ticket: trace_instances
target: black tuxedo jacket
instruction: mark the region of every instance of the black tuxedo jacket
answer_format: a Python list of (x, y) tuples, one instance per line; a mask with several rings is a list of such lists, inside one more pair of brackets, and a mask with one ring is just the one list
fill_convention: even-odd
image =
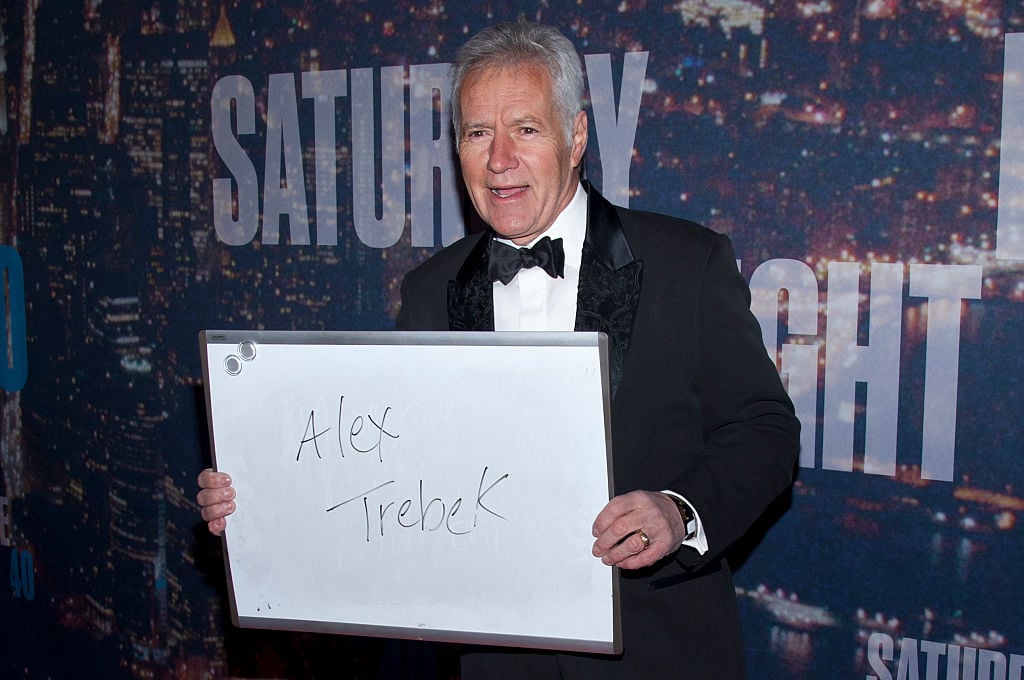
[[(743, 653), (734, 588), (723, 554), (791, 483), (799, 448), (799, 424), (772, 362), (764, 349), (758, 324), (749, 311), (749, 290), (739, 273), (729, 239), (692, 222), (615, 207), (585, 183), (588, 193), (587, 231), (578, 290), (576, 331), (604, 331), (610, 338), (610, 374), (613, 393), (611, 420), (615, 491), (672, 489), (687, 498), (700, 515), (711, 549), (702, 557), (686, 546), (647, 569), (619, 572), (624, 653), (619, 657), (482, 649), (463, 658), (463, 677), (600, 679), (743, 678)], [(492, 285), (487, 278), (489, 231), (468, 236), (443, 250), (409, 273), (403, 282), (398, 330), (493, 330)]]

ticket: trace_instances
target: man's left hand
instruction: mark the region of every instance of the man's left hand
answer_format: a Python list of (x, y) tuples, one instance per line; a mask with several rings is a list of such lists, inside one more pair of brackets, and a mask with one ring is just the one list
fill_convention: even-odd
[(593, 534), (596, 538), (592, 553), (606, 564), (626, 569), (637, 569), (651, 565), (679, 548), (685, 535), (685, 528), (676, 505), (673, 500), (663, 493), (650, 491), (633, 491), (613, 498), (600, 512), (593, 525)]

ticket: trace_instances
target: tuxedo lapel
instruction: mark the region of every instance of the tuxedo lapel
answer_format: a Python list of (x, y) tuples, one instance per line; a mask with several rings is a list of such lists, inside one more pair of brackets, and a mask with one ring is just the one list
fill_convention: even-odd
[(449, 329), (455, 331), (494, 331), (494, 325), (492, 285), (488, 277), (488, 254), (491, 235), (487, 233), (482, 236), (465, 261), (455, 279), (448, 282), (447, 294)]
[(626, 354), (628, 350), (640, 295), (643, 263), (633, 257), (617, 214), (612, 205), (584, 181), (588, 195), (587, 235), (583, 250), (577, 301), (575, 330), (605, 332), (610, 339), (609, 362), (610, 381), (613, 398), (621, 380)]

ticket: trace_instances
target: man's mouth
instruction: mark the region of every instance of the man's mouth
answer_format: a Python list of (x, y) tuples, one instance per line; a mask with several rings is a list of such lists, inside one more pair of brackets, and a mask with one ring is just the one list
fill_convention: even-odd
[(525, 191), (527, 187), (512, 187), (510, 188), (494, 188), (490, 189), (491, 193), (499, 198), (509, 198), (517, 195)]

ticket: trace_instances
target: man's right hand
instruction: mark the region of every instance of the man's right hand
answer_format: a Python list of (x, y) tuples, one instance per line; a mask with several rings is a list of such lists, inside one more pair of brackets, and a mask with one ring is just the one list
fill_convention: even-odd
[(199, 475), (197, 481), (200, 488), (196, 498), (201, 508), (202, 519), (207, 522), (208, 528), (211, 533), (218, 536), (222, 534), (226, 526), (226, 517), (235, 511), (236, 505), (234, 501), (235, 491), (231, 486), (231, 477), (225, 473), (214, 471), (208, 468), (202, 471)]

